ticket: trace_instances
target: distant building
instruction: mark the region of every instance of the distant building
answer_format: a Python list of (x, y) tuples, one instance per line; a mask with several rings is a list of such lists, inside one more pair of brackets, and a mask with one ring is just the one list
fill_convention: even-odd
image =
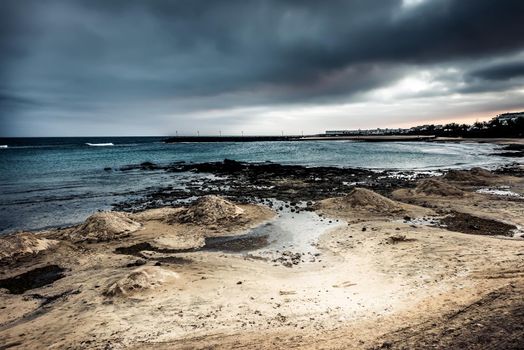
[(524, 118), (524, 112), (515, 112), (513, 113), (505, 113), (497, 115), (494, 119), (494, 120), (498, 120), (502, 125), (507, 125), (510, 121), (514, 122), (521, 118)]
[(401, 134), (405, 134), (409, 132), (409, 129), (405, 129), (397, 128), (393, 129), (385, 128), (384, 129), (380, 128), (370, 129), (346, 130), (331, 130), (325, 131), (325, 135), (333, 136), (356, 135), (386, 135)]

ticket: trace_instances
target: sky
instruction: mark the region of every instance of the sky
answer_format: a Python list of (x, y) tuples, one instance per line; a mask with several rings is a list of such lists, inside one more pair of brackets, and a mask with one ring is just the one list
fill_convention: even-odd
[(0, 136), (192, 135), (199, 134), (313, 134), (327, 130), (386, 127), (406, 127), (428, 123), (471, 122), (486, 120), (501, 112), (524, 110), (524, 0), (266, 0), (1, 0), (0, 5)]

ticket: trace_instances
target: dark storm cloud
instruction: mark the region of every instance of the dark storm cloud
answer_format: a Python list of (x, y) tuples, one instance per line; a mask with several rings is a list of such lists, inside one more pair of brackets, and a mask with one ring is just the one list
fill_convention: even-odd
[[(96, 121), (110, 114), (114, 122), (131, 117), (125, 108), (141, 106), (143, 114), (174, 112), (179, 113), (216, 108), (263, 105), (324, 103), (328, 101), (349, 101), (357, 95), (388, 84), (411, 72), (446, 65), (458, 67), (460, 75), (493, 81), (481, 86), (486, 91), (506, 88), (495, 81), (522, 74), (522, 64), (516, 63), (512, 66), (480, 68), (468, 74), (469, 67), (482, 67), (483, 60), (515, 54), (524, 49), (524, 1), (460, 0), (428, 0), (413, 4), (399, 0), (310, 1), (198, 0), (112, 0), (43, 1), (33, 0), (3, 0), (0, 5), (0, 96), (0, 124), (11, 126), (16, 111), (28, 120), (31, 113), (51, 119), (66, 114), (71, 118), (91, 118)], [(461, 86), (460, 92), (474, 91), (477, 85)]]
[(471, 76), (478, 78), (489, 80), (504, 80), (522, 77), (524, 77), (524, 62), (511, 62), (509, 63), (499, 64), (493, 65), (471, 72)]

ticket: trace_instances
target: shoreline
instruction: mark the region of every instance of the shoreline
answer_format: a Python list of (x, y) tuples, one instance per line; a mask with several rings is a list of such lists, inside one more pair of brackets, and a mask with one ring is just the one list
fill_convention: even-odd
[[(169, 174), (196, 174), (195, 178), (186, 178), (182, 186), (162, 185), (151, 187), (139, 195), (132, 193), (137, 198), (105, 204), (100, 210), (116, 210), (132, 212), (139, 210), (157, 208), (163, 205), (180, 205), (199, 196), (210, 194), (225, 196), (244, 203), (249, 197), (261, 200), (287, 200), (292, 202), (316, 200), (339, 195), (349, 190), (353, 186), (365, 186), (383, 194), (389, 194), (392, 190), (403, 187), (412, 187), (415, 180), (442, 175), (450, 171), (471, 169), (474, 165), (468, 167), (433, 170), (423, 169), (414, 170), (398, 169), (380, 169), (353, 167), (314, 166), (290, 165), (268, 162), (242, 162), (226, 159), (222, 162), (214, 162), (194, 163), (178, 162), (166, 164), (144, 163), (124, 166), (113, 171), (125, 172), (130, 171), (141, 171), (145, 177), (151, 171), (160, 171)], [(29, 228), (11, 228), (0, 233), (0, 236), (26, 230), (51, 230), (80, 223), (83, 218), (65, 223), (51, 224), (46, 226)], [(488, 169), (501, 174), (509, 174), (518, 173), (520, 177), (524, 172), (519, 170), (519, 163), (509, 163)], [(269, 178), (282, 176), (293, 180), (288, 183), (280, 182), (273, 183)], [(290, 191), (289, 185), (297, 187)], [(249, 192), (248, 196), (243, 194)], [(213, 177), (208, 179), (208, 175)]]
[[(503, 349), (521, 342), (520, 311), (524, 305), (518, 295), (524, 291), (524, 263), (522, 259), (524, 216), (524, 173), (522, 167), (490, 172), (482, 169), (456, 170), (440, 176), (427, 176), (416, 179), (370, 178), (365, 170), (326, 168), (308, 168), (267, 164), (228, 162), (175, 165), (170, 171), (190, 170), (218, 175), (186, 193), (197, 198), (217, 194), (225, 196), (181, 206), (170, 202), (181, 195), (172, 189), (160, 189), (144, 203), (128, 203), (127, 212), (98, 213), (82, 224), (67, 228), (0, 237), (3, 252), (19, 253), (0, 257), (0, 286), (13, 290), (0, 289), (0, 337), (9, 348), (99, 348), (144, 349), (256, 347), (262, 349), (298, 347), (302, 348), (397, 349), (426, 347), (449, 348), (480, 343), (491, 349)], [(477, 192), (486, 187), (508, 190), (522, 197)], [(371, 179), (363, 189), (361, 184), (343, 185), (347, 178)]]

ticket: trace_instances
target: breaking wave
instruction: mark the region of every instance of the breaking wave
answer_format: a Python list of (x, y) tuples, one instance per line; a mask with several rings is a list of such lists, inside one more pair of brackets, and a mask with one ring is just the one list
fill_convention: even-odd
[(114, 146), (114, 144), (112, 143), (86, 143), (86, 145), (94, 147), (99, 147)]

